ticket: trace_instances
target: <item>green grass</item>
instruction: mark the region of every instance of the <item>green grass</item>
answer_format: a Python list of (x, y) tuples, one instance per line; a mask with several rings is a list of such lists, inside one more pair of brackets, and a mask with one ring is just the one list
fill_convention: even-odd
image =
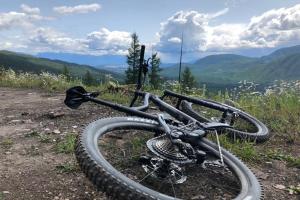
[(9, 149), (13, 146), (13, 142), (12, 139), (8, 138), (5, 138), (0, 144), (2, 147), (2, 148)]
[(101, 93), (101, 98), (123, 104), (128, 105), (130, 98), (130, 94), (111, 93), (107, 92), (107, 86), (108, 88), (109, 83), (105, 84), (101, 84), (96, 86), (88, 86), (83, 84), (81, 80), (77, 79), (69, 80), (63, 75), (57, 75), (46, 72), (43, 72), (39, 74), (25, 73), (17, 73), (10, 69), (6, 70), (0, 67), (0, 87), (26, 88), (35, 89), (41, 89), (49, 92), (53, 92), (64, 91), (69, 88), (73, 86), (77, 86), (79, 85), (84, 87), (88, 91), (106, 91)]
[[(243, 160), (251, 163), (256, 163), (261, 161), (261, 157), (259, 156), (259, 152), (256, 150), (254, 142), (244, 141), (238, 139), (234, 141), (230, 138), (229, 138), (225, 135), (220, 135), (219, 137), (220, 145), (227, 150), (231, 152)], [(214, 135), (209, 136), (210, 139), (216, 142), (216, 139)]]
[(50, 136), (46, 135), (40, 135), (40, 139), (39, 137), (41, 143), (51, 143), (52, 138)]
[(75, 152), (74, 151), (76, 136), (72, 134), (68, 134), (62, 141), (58, 142), (55, 146), (55, 151), (58, 153), (63, 153), (67, 154)]
[(5, 69), (0, 67), (0, 87), (6, 87), (23, 88), (40, 89), (45, 90), (49, 92), (64, 91), (70, 87), (79, 85), (83, 86), (89, 90), (102, 90), (104, 89), (106, 85), (104, 84), (96, 86), (87, 86), (83, 84), (81, 80), (77, 79), (68, 80), (68, 78), (63, 75), (58, 75), (47, 72), (43, 72), (39, 74), (30, 73), (24, 72), (26, 73), (16, 73), (14, 70), (10, 69)]
[(300, 184), (296, 185), (298, 186), (294, 186), (292, 185), (288, 187), (289, 194), (297, 194), (295, 195), (300, 194)]
[(246, 96), (241, 98), (238, 103), (240, 104), (242, 108), (264, 122), (268, 127), (272, 133), (284, 139), (286, 142), (293, 143), (300, 139), (300, 96), (295, 92), (288, 92), (280, 94), (274, 94), (265, 96), (247, 97)]
[(25, 137), (30, 138), (38, 138), (41, 143), (51, 143), (51, 139), (53, 139), (48, 135), (42, 134), (36, 131), (34, 131), (27, 133), (25, 136)]
[(130, 99), (129, 95), (123, 95), (119, 93), (102, 93), (100, 97), (102, 99), (109, 101), (113, 101), (113, 102), (125, 105), (129, 105), (131, 98)]
[(291, 155), (285, 153), (277, 150), (269, 150), (266, 154), (267, 157), (271, 159), (284, 161), (286, 162), (288, 166), (293, 167), (300, 168), (300, 157), (295, 157)]
[(0, 200), (3, 200), (4, 199), (4, 195), (3, 192), (0, 192)]
[(41, 74), (23, 73), (17, 73), (14, 71), (10, 69), (9, 70), (5, 70), (0, 68), (0, 86), (5, 87), (27, 88), (43, 89), (44, 90), (52, 92), (53, 91), (62, 91), (72, 86), (77, 85), (81, 85), (81, 81), (77, 80), (68, 81), (66, 77), (62, 75), (56, 75), (45, 72), (39, 73)]
[(139, 159), (141, 155), (139, 155), (146, 152), (145, 147), (145, 145), (148, 139), (150, 139), (148, 135), (148, 138), (147, 136), (141, 137), (141, 136), (139, 137), (133, 137), (131, 141), (130, 139), (130, 144), (127, 144), (130, 149), (131, 155), (129, 155), (132, 159), (137, 160)]
[(36, 131), (33, 131), (25, 135), (25, 137), (37, 137), (41, 135)]
[(56, 170), (57, 170), (61, 173), (73, 173), (79, 171), (79, 169), (78, 165), (74, 162), (66, 162), (61, 164), (60, 164), (56, 166)]

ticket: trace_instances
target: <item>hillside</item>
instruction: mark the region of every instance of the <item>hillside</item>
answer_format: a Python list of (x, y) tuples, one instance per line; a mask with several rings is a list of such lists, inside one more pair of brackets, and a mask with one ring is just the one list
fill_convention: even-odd
[(300, 45), (297, 45), (295, 46), (283, 48), (280, 49), (275, 51), (267, 56), (265, 56), (261, 57), (261, 60), (268, 61), (272, 61), (276, 59), (281, 59), (287, 56), (290, 56), (291, 55), (300, 53)]
[(37, 54), (38, 57), (43, 58), (51, 59), (80, 64), (94, 66), (117, 65), (125, 65), (126, 61), (126, 57), (123, 55), (88, 55), (69, 53), (58, 53), (48, 52), (44, 52), (42, 53)]
[[(296, 80), (300, 78), (300, 45), (292, 47), (279, 49), (269, 55), (258, 58), (253, 58), (231, 54), (224, 54), (208, 56), (200, 59), (193, 63), (184, 63), (182, 67), (190, 67), (193, 74), (200, 82), (223, 84), (232, 84), (242, 80), (255, 81), (261, 83), (265, 83), (280, 79), (285, 80)], [(165, 69), (162, 72), (165, 77), (172, 78), (177, 78), (179, 69), (178, 64)]]
[(106, 74), (111, 74), (115, 79), (119, 80), (123, 79), (122, 75), (107, 70), (97, 69), (87, 65), (83, 65), (56, 60), (53, 60), (44, 58), (40, 58), (29, 55), (18, 53), (7, 51), (0, 51), (0, 65), (6, 68), (10, 68), (16, 71), (30, 72), (35, 73), (39, 73), (45, 71), (57, 74), (62, 72), (64, 66), (68, 67), (69, 70), (72, 76), (81, 77), (85, 74), (88, 69), (95, 77), (102, 79)]

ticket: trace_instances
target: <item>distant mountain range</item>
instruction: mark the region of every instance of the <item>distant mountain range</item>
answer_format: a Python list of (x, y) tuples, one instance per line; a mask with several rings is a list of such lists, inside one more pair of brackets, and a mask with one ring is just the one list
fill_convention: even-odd
[[(209, 56), (199, 59), (192, 63), (182, 63), (182, 70), (188, 66), (199, 83), (206, 83), (210, 85), (231, 85), (243, 80), (253, 81), (264, 84), (269, 83), (275, 80), (300, 80), (300, 45), (277, 50), (269, 55), (257, 58), (249, 57), (233, 54), (222, 54)], [(124, 80), (124, 72), (127, 68), (126, 61), (126, 56), (116, 56), (110, 55), (96, 56), (62, 53), (42, 53), (37, 56), (33, 56), (24, 54), (7, 51), (0, 51), (0, 66), (9, 67), (18, 71), (35, 72), (48, 71), (54, 73), (61, 73), (64, 66), (68, 67), (73, 76), (83, 76), (88, 69), (96, 76), (102, 76), (106, 74), (110, 74), (115, 78), (120, 81)], [(162, 76), (168, 79), (177, 79), (178, 75), (179, 64), (161, 63), (162, 72)], [(60, 58), (65, 61), (56, 60)], [(71, 61), (66, 63), (66, 60)], [(90, 65), (85, 64), (90, 62)], [(46, 58), (39, 58), (41, 57), (48, 57)]]
[[(98, 69), (101, 69), (110, 71), (121, 74), (124, 74), (125, 70), (127, 69), (126, 56), (122, 55), (101, 55), (97, 56), (91, 55), (76, 54), (70, 53), (60, 53), (45, 52), (37, 54), (37, 57), (50, 59), (55, 60), (59, 60), (74, 63), (85, 65), (89, 65), (94, 67)], [(161, 68), (169, 67), (170, 66), (174, 65), (174, 63), (161, 63)]]
[[(256, 58), (249, 57), (232, 54), (227, 54), (213, 55), (202, 58), (192, 63), (182, 63), (182, 69), (188, 66), (191, 70), (193, 75), (197, 78), (198, 82), (218, 84), (232, 84), (242, 80), (254, 81), (260, 83), (268, 83), (277, 80), (300, 80), (300, 45), (291, 47), (279, 49), (267, 56)], [(167, 78), (176, 79), (178, 76), (179, 64), (174, 64), (173, 66), (166, 68), (162, 71), (162, 75)]]
[(0, 65), (6, 68), (10, 68), (16, 71), (39, 73), (43, 71), (46, 71), (57, 74), (62, 73), (64, 66), (68, 68), (72, 76), (81, 77), (85, 74), (88, 69), (92, 73), (95, 78), (101, 78), (106, 75), (110, 74), (116, 79), (121, 81), (124, 79), (123, 75), (102, 69), (98, 69), (87, 65), (82, 65), (74, 63), (67, 62), (59, 60), (53, 60), (44, 58), (40, 58), (33, 56), (25, 54), (8, 51), (2, 50), (4, 51), (0, 51)]

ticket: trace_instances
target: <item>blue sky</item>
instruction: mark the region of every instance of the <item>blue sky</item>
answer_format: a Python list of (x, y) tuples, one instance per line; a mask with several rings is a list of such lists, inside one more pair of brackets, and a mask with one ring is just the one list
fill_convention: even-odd
[(0, 48), (34, 54), (42, 52), (64, 52), (97, 55), (103, 54), (124, 55), (129, 46), (131, 33), (136, 31), (139, 36), (140, 41), (159, 53), (165, 62), (169, 62), (178, 57), (181, 35), (183, 31), (185, 59), (190, 60), (212, 54), (225, 53), (234, 53), (252, 56), (258, 56), (263, 55), (277, 48), (300, 44), (300, 0), (290, 0), (193, 0), (154, 0), (150, 1), (142, 0), (108, 0), (104, 1), (80, 0), (54, 0), (44, 1), (30, 0), (24, 1), (14, 0), (6, 1), (0, 0)]

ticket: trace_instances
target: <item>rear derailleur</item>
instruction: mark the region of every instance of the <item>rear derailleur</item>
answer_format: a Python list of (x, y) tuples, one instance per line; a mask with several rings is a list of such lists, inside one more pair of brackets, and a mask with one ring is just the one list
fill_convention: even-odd
[(184, 172), (183, 168), (179, 167), (179, 165), (158, 157), (155, 157), (141, 156), (139, 160), (139, 161), (143, 168), (146, 173), (152, 177), (158, 179), (165, 181), (165, 180), (175, 184), (180, 184), (186, 181), (187, 177), (185, 176), (183, 172)]

